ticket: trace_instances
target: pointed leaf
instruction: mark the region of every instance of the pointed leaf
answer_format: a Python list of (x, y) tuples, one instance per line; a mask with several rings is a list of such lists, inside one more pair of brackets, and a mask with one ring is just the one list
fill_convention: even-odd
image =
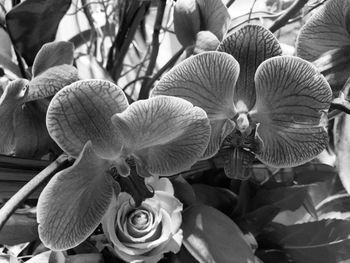
[(56, 174), (50, 181), (41, 194), (38, 201), (37, 219), (39, 224), (39, 235), (45, 246), (54, 250), (62, 250), (74, 247), (83, 241), (93, 232), (100, 222), (110, 203), (113, 191), (112, 184), (112, 177), (105, 172), (109, 167), (109, 162), (98, 157), (92, 148), (92, 143), (88, 141), (79, 157), (72, 166)]
[(350, 30), (349, 26), (350, 12), (350, 2), (345, 0), (334, 0), (332, 1), (327, 1), (306, 23), (302, 28), (297, 40), (297, 55), (302, 58), (311, 61), (313, 61), (319, 57), (324, 53), (333, 49), (339, 48), (345, 45), (350, 45)]
[(139, 169), (141, 168), (152, 174), (166, 176), (181, 172), (191, 167), (202, 155), (208, 144), (210, 133), (210, 128), (209, 121), (205, 112), (200, 107), (195, 107), (189, 102), (179, 98), (164, 96), (159, 96), (147, 100), (143, 100), (135, 102), (128, 107), (124, 112), (117, 114), (112, 117), (112, 121), (116, 128), (116, 132), (122, 137), (124, 145), (124, 150), (129, 154), (133, 154)]
[(324, 78), (316, 69), (312, 64), (296, 57), (275, 57), (267, 60), (261, 64), (257, 70), (255, 78), (257, 98), (256, 103), (251, 115), (253, 121), (259, 123), (257, 129), (257, 136), (262, 142), (261, 152), (257, 154), (257, 158), (263, 162), (275, 167), (284, 167), (295, 166), (306, 162), (317, 156), (328, 144), (328, 136), (326, 128), (326, 119), (325, 115), (329, 108), (332, 95), (329, 85)]
[(116, 113), (123, 112), (128, 106), (128, 102), (122, 90), (111, 82), (102, 80), (85, 80), (76, 82), (64, 88), (58, 92), (52, 100), (49, 106), (47, 116), (47, 127), (51, 136), (64, 151), (75, 157), (77, 157), (87, 141), (91, 140), (95, 150), (100, 155), (106, 157), (112, 157), (119, 152), (121, 145), (110, 119)]
[(57, 66), (64, 64), (72, 65), (74, 57), (73, 56), (74, 47), (71, 42), (61, 41), (53, 42), (44, 44), (39, 51), (35, 58), (32, 69), (32, 73), (33, 77), (35, 77), (52, 67)]
[(71, 0), (55, 1), (57, 0), (27, 0), (16, 6), (6, 14), (6, 25), (12, 41), (23, 57), (28, 65), (32, 65), (37, 52), (39, 51), (43, 44), (53, 41), (55, 38), (58, 25), (61, 19), (67, 11), (71, 4)]
[(27, 87), (28, 81), (23, 79), (19, 79), (9, 83), (0, 98), (0, 120), (2, 127), (0, 130), (0, 153), (8, 155), (14, 153), (15, 143), (14, 125), (13, 127), (15, 111), (22, 104), (27, 93)]
[(213, 262), (228, 263), (255, 262), (253, 252), (250, 247), (246, 242), (241, 231), (231, 219), (214, 208), (202, 205), (195, 206), (192, 206), (186, 209), (183, 214), (183, 221), (182, 226), (184, 233), (183, 243), (186, 248), (200, 263)]
[(181, 44), (185, 47), (189, 46), (194, 44), (196, 35), (200, 30), (200, 14), (199, 9), (197, 5), (197, 0), (177, 0), (174, 10), (174, 30), (177, 38)]
[(29, 83), (29, 89), (28, 94), (26, 97), (26, 101), (31, 101), (53, 96), (60, 90), (64, 87), (74, 82), (79, 80), (78, 72), (76, 68), (72, 66), (68, 65), (60, 65), (58, 66), (52, 67), (47, 70), (31, 80)]
[(240, 66), (240, 74), (235, 88), (234, 99), (236, 107), (240, 110), (244, 111), (249, 110), (254, 106), (256, 97), (255, 92), (254, 76), (257, 69), (260, 64), (267, 59), (272, 57), (281, 55), (282, 51), (278, 41), (274, 35), (270, 31), (259, 25), (246, 25), (228, 37), (224, 39), (218, 48), (218, 50), (232, 55), (238, 62)]
[(200, 11), (201, 26), (201, 30), (211, 31), (218, 39), (220, 41), (222, 41), (228, 29), (230, 22), (230, 16), (228, 10), (224, 4), (222, 0), (196, 0)]
[(175, 67), (164, 76), (161, 79), (157, 85), (153, 90), (151, 96), (166, 95), (179, 97), (188, 100), (196, 106), (200, 107), (206, 111), (211, 125), (211, 138), (207, 149), (202, 158), (208, 158), (216, 154), (225, 138), (234, 128), (234, 124), (230, 119), (234, 117), (235, 113), (233, 103), (233, 91), (239, 72), (239, 66), (236, 60), (228, 54), (213, 51), (200, 54), (187, 59)]

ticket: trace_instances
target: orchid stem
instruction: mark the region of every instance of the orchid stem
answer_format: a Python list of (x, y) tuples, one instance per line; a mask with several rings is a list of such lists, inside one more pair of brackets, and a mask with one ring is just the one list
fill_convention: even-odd
[(31, 180), (26, 184), (14, 195), (8, 200), (0, 210), (0, 231), (10, 217), (16, 210), (23, 201), (39, 187), (46, 182), (57, 172), (68, 166), (69, 163), (67, 155), (62, 154), (53, 162), (38, 174)]
[(269, 29), (271, 32), (275, 32), (276, 31), (288, 23), (289, 19), (293, 17), (297, 12), (303, 8), (308, 1), (309, 0), (297, 0), (288, 8), (286, 12), (277, 19), (274, 22), (270, 27)]

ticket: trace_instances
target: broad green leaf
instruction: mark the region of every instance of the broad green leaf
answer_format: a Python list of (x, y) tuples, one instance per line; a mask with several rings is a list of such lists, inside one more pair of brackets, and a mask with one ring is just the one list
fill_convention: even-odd
[(27, 85), (29, 81), (22, 79), (17, 80), (13, 81), (8, 84), (0, 98), (0, 118), (2, 126), (0, 130), (0, 153), (5, 154), (10, 154), (14, 153), (15, 143), (15, 133), (13, 125), (14, 121), (14, 115), (16, 110), (23, 102), (26, 95), (28, 91)]
[(235, 223), (228, 217), (216, 209), (209, 206), (201, 205), (196, 205), (188, 208), (184, 211), (182, 227), (184, 234), (183, 244), (190, 253), (195, 257), (198, 262), (203, 263), (211, 262), (230, 263), (255, 262), (253, 251), (245, 240), (241, 231)]
[(39, 51), (43, 44), (53, 41), (55, 38), (58, 25), (61, 19), (65, 14), (70, 6), (72, 0), (64, 0), (60, 1), (52, 0), (27, 0), (17, 5), (6, 14), (6, 25), (12, 41), (25, 60), (27, 65), (31, 66), (38, 51)]
[(222, 41), (228, 29), (231, 19), (228, 10), (222, 0), (197, 0), (197, 4), (199, 8), (200, 12), (201, 26), (201, 30), (211, 31), (218, 39), (220, 41)]
[(261, 152), (257, 154), (257, 158), (269, 165), (276, 167), (286, 167), (295, 166), (306, 162), (317, 156), (328, 144), (328, 136), (326, 128), (326, 114), (329, 108), (332, 95), (329, 85), (324, 78), (311, 63), (295, 57), (275, 57), (267, 60), (260, 65), (255, 75), (256, 91), (257, 96), (256, 103), (251, 113), (252, 120), (258, 123), (257, 130), (257, 136), (262, 142)]
[(329, 50), (339, 48), (345, 45), (350, 45), (350, 30), (349, 26), (350, 12), (350, 2), (346, 0), (333, 0), (331, 1), (327, 1), (321, 9), (316, 12), (306, 23), (301, 30), (297, 40), (297, 55), (302, 58), (311, 61), (316, 59)]
[(255, 91), (254, 76), (257, 69), (260, 64), (267, 59), (272, 57), (281, 55), (282, 51), (279, 43), (275, 36), (270, 31), (259, 25), (246, 25), (228, 37), (224, 39), (218, 48), (218, 51), (225, 52), (233, 56), (238, 62), (240, 66), (240, 72), (235, 89), (234, 96), (234, 101), (237, 108), (242, 111), (250, 110), (254, 105), (256, 96)]
[(53, 42), (44, 44), (39, 51), (34, 60), (32, 69), (32, 73), (33, 77), (35, 77), (52, 67), (57, 66), (64, 64), (72, 65), (74, 57), (73, 56), (74, 47), (71, 42), (61, 41), (57, 42)]
[(39, 234), (44, 245), (53, 250), (63, 250), (74, 247), (83, 241), (93, 232), (100, 222), (110, 203), (112, 197), (113, 187), (112, 177), (106, 173), (109, 167), (109, 162), (100, 158), (93, 150), (91, 142), (87, 143), (73, 166), (59, 172), (52, 178), (39, 197), (37, 211), (37, 218), (39, 225)]
[(318, 204), (316, 208), (319, 218), (324, 219), (342, 219), (346, 220), (350, 219), (350, 214), (349, 210), (350, 202), (350, 198), (349, 194), (345, 193), (346, 194), (339, 194), (330, 196), (322, 201), (322, 202)]
[(29, 83), (29, 87), (28, 94), (25, 100), (27, 101), (31, 101), (53, 96), (60, 90), (64, 87), (74, 82), (79, 80), (78, 72), (76, 68), (72, 66), (68, 65), (58, 65), (60, 66), (55, 66), (48, 69), (39, 75), (33, 78)]
[(184, 179), (182, 175), (179, 175), (174, 178), (170, 178), (175, 192), (175, 196), (185, 207), (191, 205), (195, 204), (196, 200), (195, 192), (194, 191), (191, 185)]
[(195, 0), (177, 0), (174, 10), (174, 28), (176, 36), (180, 43), (185, 47), (189, 46), (194, 44), (196, 35), (200, 30), (200, 12), (198, 8), (197, 1)]
[(210, 121), (211, 129), (211, 138), (207, 149), (202, 158), (208, 158), (216, 154), (226, 136), (233, 131), (235, 124), (230, 119), (235, 116), (235, 111), (233, 103), (233, 90), (239, 74), (239, 66), (236, 60), (232, 56), (219, 52), (213, 51), (203, 53), (189, 58), (176, 66), (165, 75), (161, 79), (157, 85), (152, 91), (151, 96), (166, 95), (179, 97), (188, 100), (194, 105), (200, 107), (205, 110)]
[(271, 224), (264, 234), (267, 239), (277, 245), (282, 247), (284, 251), (288, 253), (293, 261), (294, 262), (315, 262), (322, 263), (339, 262), (350, 259), (350, 241), (349, 237), (350, 231), (350, 222), (347, 220), (323, 220), (314, 222), (286, 226), (278, 224)]
[(207, 147), (210, 135), (210, 127), (208, 118), (204, 110), (194, 106), (188, 101), (178, 98), (166, 96), (159, 96), (146, 100), (137, 101), (132, 104), (122, 113), (116, 114), (112, 117), (112, 121), (115, 126), (117, 134), (121, 136), (124, 145), (123, 150), (128, 155), (132, 154), (135, 158), (138, 171), (145, 170), (151, 174), (166, 176), (181, 172), (191, 167), (202, 155)]
[(82, 80), (74, 83), (64, 88), (57, 93), (52, 100), (48, 109), (46, 121), (48, 130), (50, 135), (63, 150), (74, 157), (77, 157), (87, 141), (91, 140), (97, 154), (103, 157), (112, 158), (120, 151), (121, 145), (120, 140), (110, 119), (115, 114), (124, 111), (128, 106), (127, 100), (122, 90), (111, 82), (102, 80)]

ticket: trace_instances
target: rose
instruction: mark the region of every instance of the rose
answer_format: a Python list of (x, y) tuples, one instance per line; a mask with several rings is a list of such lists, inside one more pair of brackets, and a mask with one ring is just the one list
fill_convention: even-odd
[(181, 214), (182, 208), (182, 204), (174, 195), (174, 190), (169, 180), (170, 179), (162, 178), (149, 183), (154, 190), (154, 196), (143, 201), (140, 207), (133, 206), (133, 200), (131, 196), (123, 191), (117, 198), (114, 198), (109, 208), (102, 221), (102, 226), (107, 239), (111, 242), (113, 249), (118, 257), (128, 262), (138, 262), (153, 263), (157, 262), (162, 258), (164, 253), (171, 251), (175, 253), (179, 251), (182, 241), (182, 231), (180, 228), (182, 220)]

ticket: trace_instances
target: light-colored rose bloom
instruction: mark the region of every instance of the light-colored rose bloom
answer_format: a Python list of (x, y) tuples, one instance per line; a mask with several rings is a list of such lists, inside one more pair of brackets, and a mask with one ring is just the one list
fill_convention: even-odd
[(152, 263), (158, 262), (162, 258), (164, 253), (171, 252), (177, 253), (181, 247), (182, 239), (182, 231), (180, 228), (182, 220), (181, 212), (182, 212), (182, 204), (174, 195), (174, 190), (169, 179), (162, 178), (152, 182), (148, 179), (147, 183), (151, 185), (154, 190), (154, 196), (143, 201), (140, 207), (136, 208), (133, 205), (133, 200), (129, 194), (125, 193), (120, 193), (118, 197), (114, 198), (107, 212), (102, 221), (103, 230), (107, 238), (112, 244), (114, 250), (118, 257), (128, 262), (139, 263), (137, 262)]

